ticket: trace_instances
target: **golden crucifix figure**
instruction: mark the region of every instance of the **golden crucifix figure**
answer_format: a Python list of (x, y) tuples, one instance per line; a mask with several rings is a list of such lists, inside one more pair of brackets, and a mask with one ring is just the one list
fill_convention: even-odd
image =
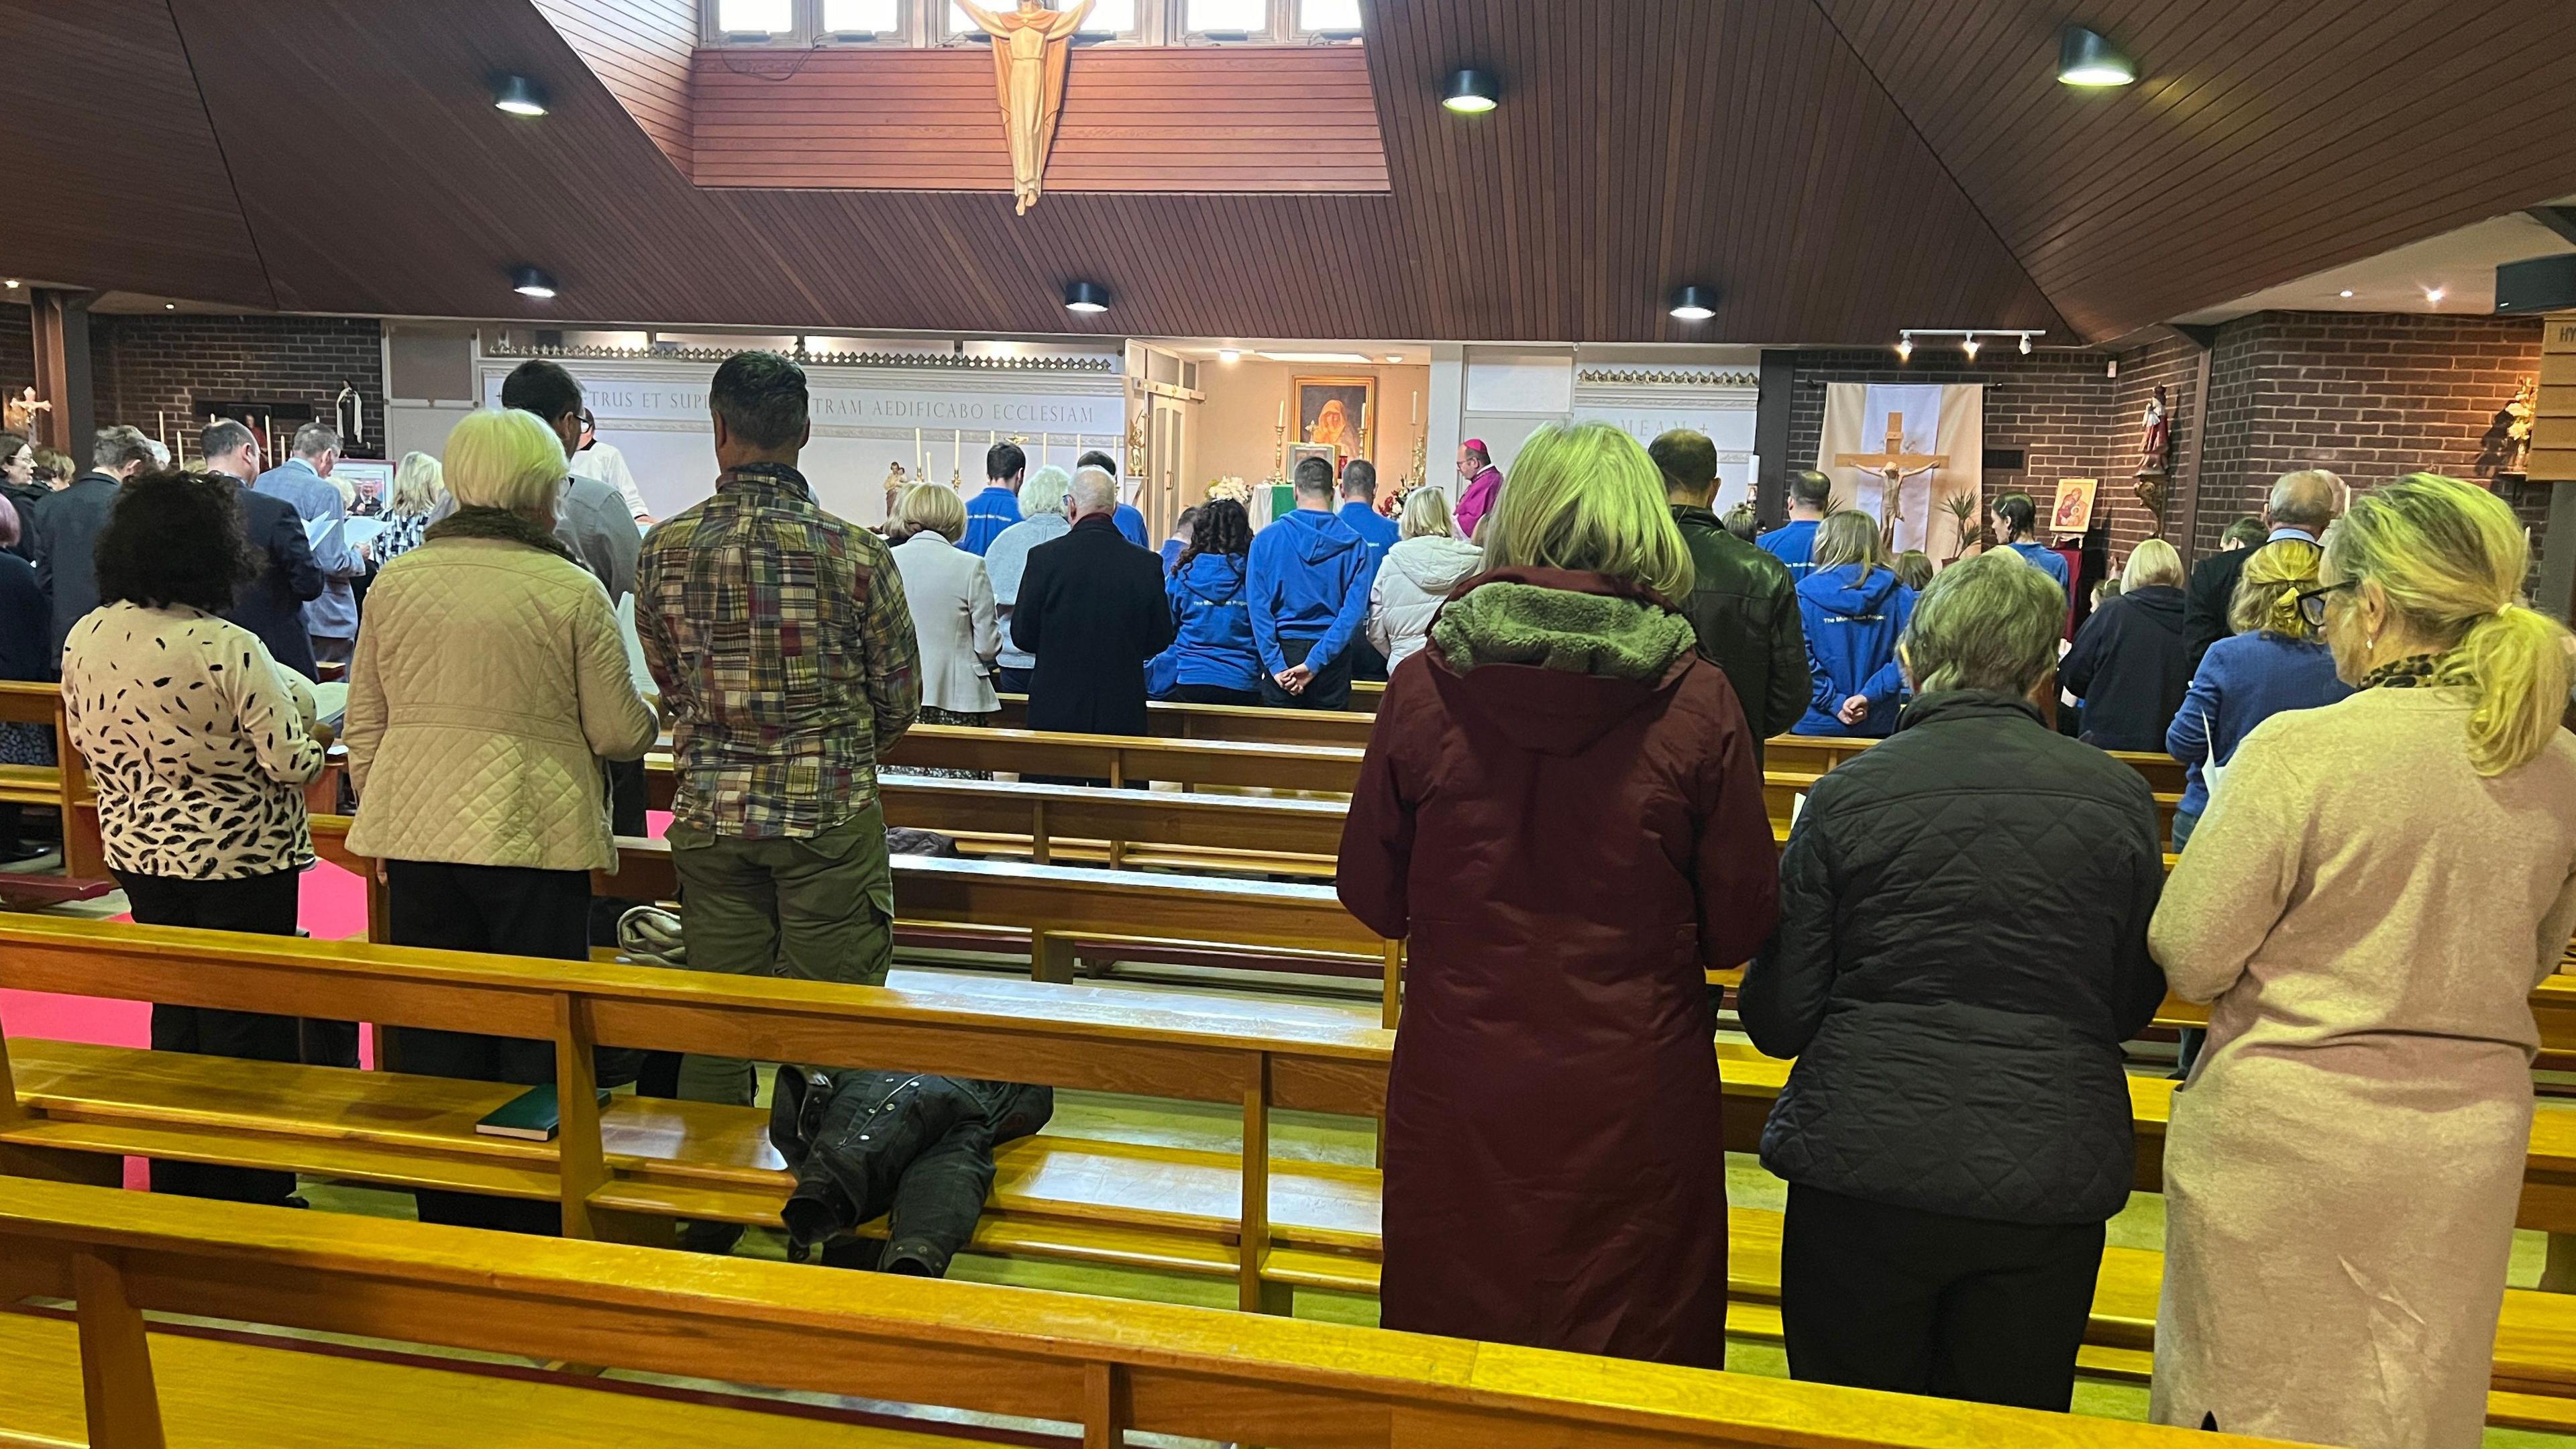
[(1887, 415), (1885, 451), (1879, 454), (1838, 453), (1833, 460), (1836, 466), (1866, 469), (1880, 474), (1884, 489), (1881, 514), (1882, 538), (1892, 550), (1895, 546), (1896, 525), (1903, 518), (1900, 491), (1903, 479), (1916, 473), (1948, 464), (1947, 455), (1918, 455), (1906, 453), (1904, 446), (1904, 420), (1900, 413), (1892, 412)]
[(958, 0), (961, 9), (992, 39), (999, 97), (1013, 169), (1016, 211), (1022, 215), (1037, 202), (1066, 87), (1071, 40), (1095, 1), (1083, 0), (1070, 10), (1055, 11), (1033, 0), (1021, 0), (1015, 11), (995, 14), (966, 0)]

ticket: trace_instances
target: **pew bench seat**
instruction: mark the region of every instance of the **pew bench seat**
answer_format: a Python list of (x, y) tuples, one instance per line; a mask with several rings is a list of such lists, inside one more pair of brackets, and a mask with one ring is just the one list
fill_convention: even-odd
[[(21, 1039), (12, 1042), (22, 1102), (36, 1115), (0, 1132), (0, 1163), (13, 1148), (92, 1155), (98, 1164), (89, 1181), (114, 1182), (119, 1154), (134, 1153), (286, 1169), (390, 1187), (436, 1186), (546, 1200), (556, 1194), (553, 1146), (474, 1135), (472, 1122), (516, 1093), (512, 1086)], [(998, 1152), (994, 1195), (969, 1250), (1230, 1279), (1239, 1235), (1240, 1164), (1232, 1154), (1040, 1134)], [(619, 1097), (603, 1115), (603, 1139), (613, 1179), (590, 1195), (593, 1208), (641, 1222), (706, 1217), (772, 1227), (789, 1182), (765, 1140), (766, 1113), (753, 1109)], [(1272, 1247), (1261, 1272), (1278, 1309), (1295, 1288), (1373, 1295), (1377, 1286), (1379, 1175), (1372, 1168), (1272, 1159)], [(2494, 1388), (2545, 1402), (2507, 1402), (2497, 1423), (2576, 1428), (2576, 1295), (2512, 1290), (2497, 1341)], [(2162, 1262), (2159, 1253), (2107, 1249), (2087, 1338), (2088, 1371), (2140, 1379), (2148, 1370)], [(1756, 1338), (1776, 1337), (1781, 1215), (1739, 1207), (1730, 1211), (1730, 1330)], [(1725, 1044), (1731, 1096), (1756, 1105), (1778, 1090), (1778, 1079), (1743, 1047)], [(2170, 1096), (2169, 1083), (2139, 1082), (2132, 1097), (2145, 1109)]]
[[(252, 1335), (158, 1324), (150, 1337), (154, 1377), (171, 1443), (197, 1449), (342, 1449), (357, 1443), (384, 1449), (544, 1446), (548, 1449), (628, 1449), (647, 1444), (756, 1444), (784, 1436), (817, 1449), (968, 1449), (988, 1441), (881, 1427), (836, 1415), (799, 1413), (791, 1424), (747, 1399), (740, 1408), (709, 1395), (604, 1387), (567, 1374), (495, 1369), (468, 1361), (340, 1349), (307, 1341), (288, 1348), (260, 1343)], [(74, 1446), (88, 1443), (77, 1325), (67, 1314), (0, 1310), (0, 1445)]]

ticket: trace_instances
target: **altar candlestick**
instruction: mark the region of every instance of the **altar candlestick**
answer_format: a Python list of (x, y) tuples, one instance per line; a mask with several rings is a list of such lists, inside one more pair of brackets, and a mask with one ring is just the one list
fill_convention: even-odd
[(915, 458), (914, 473), (916, 477), (926, 479), (928, 475), (926, 471), (922, 429), (916, 427), (915, 432)]
[(1277, 417), (1277, 427), (1284, 429), (1286, 420), (1285, 413), (1285, 404), (1284, 400), (1278, 404)]
[(1419, 406), (1419, 391), (1413, 391), (1411, 397), (1412, 423), (1418, 427), (1421, 421)]

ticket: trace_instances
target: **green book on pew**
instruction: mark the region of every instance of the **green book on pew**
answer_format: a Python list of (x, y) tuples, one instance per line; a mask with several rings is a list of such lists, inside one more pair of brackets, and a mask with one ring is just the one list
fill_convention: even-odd
[[(549, 1084), (532, 1088), (480, 1120), (475, 1129), (478, 1134), (538, 1141), (552, 1141), (558, 1133), (560, 1126), (560, 1109), (555, 1085)], [(612, 1095), (602, 1088), (597, 1093), (598, 1104), (604, 1108)]]

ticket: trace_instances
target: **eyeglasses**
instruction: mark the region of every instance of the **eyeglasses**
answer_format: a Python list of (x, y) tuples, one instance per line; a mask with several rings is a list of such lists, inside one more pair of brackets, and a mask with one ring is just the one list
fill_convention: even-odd
[(2322, 627), (2326, 621), (2328, 596), (2341, 591), (2355, 588), (2357, 581), (2348, 581), (2301, 592), (2295, 597), (2299, 612), (2312, 627)]

